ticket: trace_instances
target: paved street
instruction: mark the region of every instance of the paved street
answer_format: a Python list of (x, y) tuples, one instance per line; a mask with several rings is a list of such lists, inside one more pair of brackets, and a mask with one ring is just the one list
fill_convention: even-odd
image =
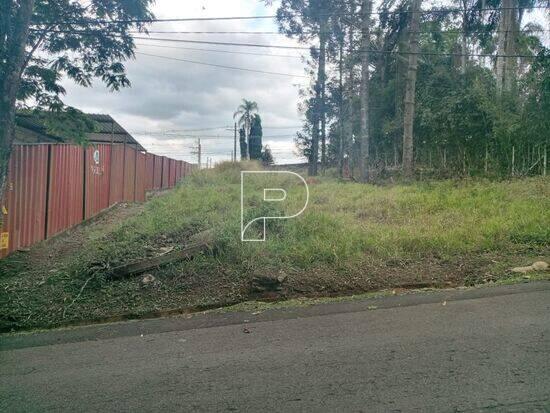
[(274, 310), (255, 315), (242, 313), (202, 315), (97, 326), (31, 335), (0, 337), (0, 411), (414, 411), (550, 411), (550, 282), (541, 282), (516, 286), (408, 295), (347, 303), (327, 304), (302, 309)]

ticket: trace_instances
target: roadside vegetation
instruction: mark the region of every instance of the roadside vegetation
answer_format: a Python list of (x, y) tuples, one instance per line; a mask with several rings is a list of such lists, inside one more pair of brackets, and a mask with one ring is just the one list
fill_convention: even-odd
[[(240, 238), (240, 170), (254, 168), (255, 164), (228, 164), (213, 169), (197, 172), (171, 192), (155, 197), (145, 204), (111, 211), (94, 222), (0, 262), (0, 331), (5, 331), (56, 326), (98, 320), (111, 320), (219, 307), (255, 299), (276, 300), (298, 297), (320, 297), (348, 295), (382, 290), (461, 286), (503, 281), (511, 277), (510, 267), (550, 258), (550, 180), (541, 177), (499, 182), (483, 180), (440, 181), (405, 184), (369, 185), (341, 181), (328, 176), (309, 181), (311, 195), (308, 209), (297, 219), (269, 223), (265, 243), (241, 243)], [(207, 229), (214, 229), (216, 242), (213, 250), (188, 261), (170, 264), (152, 272), (155, 281), (144, 284), (141, 276), (115, 281), (109, 279), (112, 269), (122, 264), (181, 248), (192, 235)], [(275, 289), (258, 287), (257, 280), (267, 277), (279, 279)], [(289, 199), (299, 199), (300, 186), (289, 191)]]

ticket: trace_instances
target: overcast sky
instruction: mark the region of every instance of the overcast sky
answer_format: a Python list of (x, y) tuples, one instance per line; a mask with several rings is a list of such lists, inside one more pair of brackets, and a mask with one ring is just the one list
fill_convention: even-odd
[[(197, 140), (189, 135), (200, 135), (203, 151), (203, 163), (208, 156), (217, 161), (230, 159), (233, 143), (233, 132), (223, 129), (196, 131), (191, 132), (187, 130), (223, 127), (233, 125), (233, 114), (242, 98), (257, 101), (264, 126), (264, 143), (270, 146), (278, 163), (297, 162), (293, 139), (302, 122), (297, 109), (298, 99), (298, 85), (307, 81), (300, 55), (301, 51), (221, 46), (137, 40), (136, 59), (125, 64), (133, 87), (111, 94), (99, 83), (93, 88), (83, 88), (67, 82), (66, 103), (87, 112), (110, 114), (140, 141), (151, 152), (195, 162), (197, 157), (189, 152)], [(157, 0), (153, 10), (157, 18), (243, 16), (275, 14), (276, 7), (267, 7), (257, 0), (199, 0), (189, 1)], [(150, 31), (278, 31), (274, 19), (258, 20), (210, 21), (167, 23), (156, 23), (150, 26)], [(293, 41), (281, 35), (217, 34), (151, 34), (150, 37), (248, 43), (294, 45)], [(144, 53), (203, 62), (297, 75), (296, 77), (271, 75), (211, 67), (138, 54)], [(284, 55), (289, 57), (220, 53), (181, 49), (182, 47)]]

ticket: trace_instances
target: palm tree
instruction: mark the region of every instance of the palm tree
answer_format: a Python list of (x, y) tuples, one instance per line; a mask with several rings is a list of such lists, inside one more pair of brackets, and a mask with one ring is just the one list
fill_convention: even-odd
[(237, 109), (233, 117), (234, 119), (238, 118), (237, 123), (238, 121), (239, 126), (243, 128), (245, 133), (246, 144), (247, 150), (247, 154), (246, 158), (249, 159), (249, 140), (253, 114), (259, 110), (258, 105), (256, 102), (243, 99), (241, 104)]

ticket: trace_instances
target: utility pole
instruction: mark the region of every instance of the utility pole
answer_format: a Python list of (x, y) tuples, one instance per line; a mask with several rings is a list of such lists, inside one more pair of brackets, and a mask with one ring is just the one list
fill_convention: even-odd
[(202, 150), (200, 138), (199, 137), (197, 141), (197, 145), (195, 148), (191, 153), (191, 154), (196, 155), (198, 155), (198, 169), (201, 169), (202, 164), (201, 159), (202, 154)]
[(201, 138), (199, 138), (199, 146), (198, 144), (199, 148), (198, 152), (199, 158), (199, 170), (201, 167), (201, 163), (202, 153)]
[(234, 141), (233, 158), (233, 162), (237, 162), (236, 154), (237, 152), (237, 124), (235, 121), (234, 126)]

